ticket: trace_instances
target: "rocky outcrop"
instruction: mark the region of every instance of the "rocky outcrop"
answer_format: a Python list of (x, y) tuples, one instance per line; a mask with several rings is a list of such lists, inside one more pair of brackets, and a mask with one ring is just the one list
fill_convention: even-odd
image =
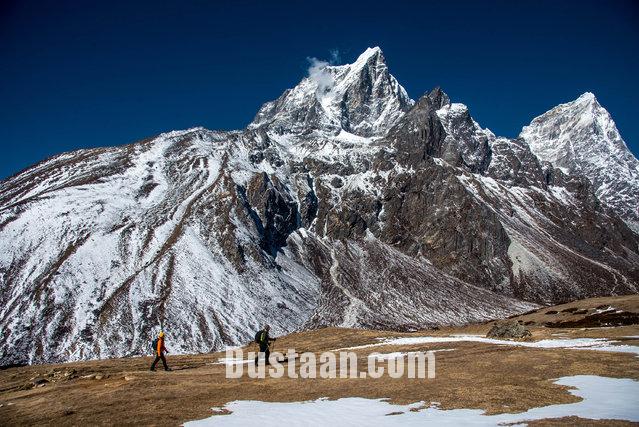
[(493, 325), (487, 334), (487, 337), (492, 338), (498, 338), (517, 339), (524, 338), (532, 336), (531, 332), (522, 325), (516, 322), (505, 322), (503, 323), (497, 323)]

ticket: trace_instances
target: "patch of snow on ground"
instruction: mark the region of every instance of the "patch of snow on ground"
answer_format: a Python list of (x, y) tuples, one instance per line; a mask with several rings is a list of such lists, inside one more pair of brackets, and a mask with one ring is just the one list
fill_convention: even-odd
[(614, 352), (633, 353), (639, 356), (639, 346), (625, 345), (614, 345), (615, 341), (610, 341), (604, 338), (585, 338), (563, 339), (549, 339), (537, 341), (513, 341), (488, 338), (477, 335), (456, 335), (443, 337), (432, 336), (393, 338), (383, 339), (378, 343), (364, 345), (345, 348), (332, 351), (347, 350), (384, 346), (404, 346), (437, 343), (462, 342), (477, 342), (489, 344), (506, 345), (537, 348), (583, 350), (590, 350), (610, 352)]
[(611, 306), (608, 306), (602, 309), (597, 308), (593, 314), (599, 314), (605, 312), (611, 311), (612, 310), (616, 310), (615, 308)]
[[(378, 360), (382, 360), (395, 359), (402, 358), (410, 354), (415, 354), (419, 352), (393, 352), (389, 353), (379, 353), (368, 357), (373, 357)], [(454, 348), (450, 348), (446, 349), (442, 349), (428, 350), (434, 353), (435, 352), (447, 352), (457, 350)]]
[[(584, 400), (576, 403), (552, 405), (531, 409), (525, 412), (516, 414), (483, 415), (482, 410), (466, 409), (442, 410), (432, 404), (428, 407), (422, 402), (405, 405), (395, 405), (381, 399), (343, 398), (336, 400), (319, 399), (314, 401), (300, 402), (235, 401), (228, 404), (223, 408), (232, 412), (227, 415), (214, 415), (206, 419), (184, 423), (186, 427), (259, 425), (264, 427), (269, 426), (281, 426), (283, 421), (291, 425), (320, 426), (330, 425), (349, 426), (372, 425), (398, 426), (445, 425), (468, 425), (495, 426), (510, 423), (519, 423), (532, 420), (573, 416), (589, 419), (609, 419), (639, 421), (639, 382), (631, 379), (622, 379), (584, 375), (559, 378), (555, 384), (577, 388), (568, 391)], [(213, 408), (214, 412), (221, 412), (221, 408)], [(425, 408), (418, 411), (410, 410)]]

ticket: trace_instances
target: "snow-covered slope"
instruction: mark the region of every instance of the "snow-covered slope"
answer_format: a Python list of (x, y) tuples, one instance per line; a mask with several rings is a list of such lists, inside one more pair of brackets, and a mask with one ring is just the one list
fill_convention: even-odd
[(56, 156), (0, 183), (0, 363), (59, 361), (146, 353), (153, 334), (161, 327), (168, 332), (173, 349), (180, 352), (206, 351), (246, 342), (260, 325), (268, 321), (277, 333), (327, 325), (409, 329), (482, 320), (526, 311), (538, 303), (563, 301), (580, 297), (636, 292), (639, 279), (639, 238), (617, 217), (602, 208), (589, 181), (539, 162), (523, 139), (505, 140), (480, 127), (463, 104), (454, 103), (438, 88), (413, 103), (389, 73), (378, 48), (366, 50), (354, 64), (326, 68), (333, 85), (318, 93), (317, 80), (306, 79), (272, 103), (267, 103), (247, 130), (220, 133), (200, 128), (168, 133), (127, 146), (76, 151)]
[(639, 233), (639, 162), (629, 150), (618, 131), (614, 122), (609, 113), (599, 103), (592, 93), (586, 92), (573, 102), (560, 105), (534, 119), (529, 126), (524, 127), (520, 135), (530, 146), (533, 152), (543, 161), (547, 161), (569, 174), (583, 175), (591, 181), (600, 200), (609, 206)]
[(173, 350), (204, 351), (243, 339), (245, 330), (253, 329), (268, 319), (277, 327), (285, 330), (300, 327), (314, 309), (318, 295), (318, 281), (309, 271), (289, 261), (283, 252), (278, 258), (279, 270), (268, 269), (247, 255), (243, 268), (252, 280), (246, 280), (233, 264), (234, 253), (227, 252), (223, 241), (233, 229), (242, 227), (235, 245), (240, 252), (243, 242), (258, 240), (255, 229), (241, 226), (241, 221), (253, 221), (233, 215), (235, 186), (230, 175), (234, 148), (225, 135), (197, 129), (166, 134), (149, 141), (120, 148), (89, 150), (58, 156), (2, 184), (2, 210), (0, 217), (0, 267), (2, 311), (3, 360), (27, 356), (32, 361), (108, 357), (146, 350), (151, 331), (161, 326), (171, 331)]

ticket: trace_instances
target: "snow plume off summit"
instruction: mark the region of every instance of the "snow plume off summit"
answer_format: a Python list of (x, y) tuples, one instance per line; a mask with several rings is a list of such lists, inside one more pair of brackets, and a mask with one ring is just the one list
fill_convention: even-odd
[(333, 88), (334, 84), (334, 80), (330, 73), (325, 69), (329, 64), (328, 62), (319, 60), (313, 57), (308, 59), (310, 65), (308, 71), (309, 78), (317, 85), (317, 89), (316, 93), (318, 100), (327, 92)]

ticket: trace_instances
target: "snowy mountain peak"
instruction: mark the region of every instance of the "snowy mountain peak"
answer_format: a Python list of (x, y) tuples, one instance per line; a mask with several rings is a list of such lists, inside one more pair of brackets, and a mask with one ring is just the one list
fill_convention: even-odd
[(574, 101), (564, 104), (567, 108), (563, 110), (569, 114), (580, 114), (584, 116), (581, 118), (586, 120), (593, 119), (598, 115), (605, 115), (609, 116), (608, 112), (601, 105), (594, 94), (590, 92), (585, 92), (576, 99)]
[(635, 160), (620, 135), (613, 120), (607, 110), (599, 104), (593, 93), (586, 92), (574, 101), (557, 106), (545, 113), (533, 119), (530, 125), (523, 128), (520, 136), (527, 140), (534, 152), (544, 160), (550, 161), (556, 166), (567, 170), (578, 171), (582, 169), (579, 162), (575, 163), (575, 158), (582, 157), (584, 153), (593, 150), (604, 150), (606, 154), (624, 162)]
[(295, 87), (284, 92), (277, 100), (266, 103), (262, 106), (249, 128), (265, 127), (276, 133), (300, 135), (316, 132), (335, 135), (342, 131), (366, 137), (383, 135), (414, 103), (408, 96), (405, 90), (389, 72), (382, 52), (379, 47), (367, 48), (354, 63), (340, 66), (331, 66), (318, 60), (313, 60), (307, 77)]
[(592, 92), (586, 92), (577, 98), (576, 102), (585, 103), (590, 103), (597, 102), (597, 100), (595, 96)]
[(542, 161), (547, 161), (569, 174), (582, 174), (593, 183), (598, 197), (605, 203), (611, 207), (634, 228), (639, 220), (639, 162), (625, 144), (612, 118), (606, 109), (600, 105), (593, 93), (586, 92), (574, 101), (560, 105), (533, 119), (530, 125), (523, 128), (520, 135), (529, 145), (534, 154)]
[(385, 59), (382, 51), (378, 46), (367, 48), (357, 59), (352, 65), (353, 69), (361, 68), (368, 64), (377, 63), (383, 63), (385, 66)]
[(373, 47), (369, 47), (362, 53), (358, 59), (363, 57), (370, 56), (368, 57), (373, 56), (378, 54), (382, 54), (382, 51), (380, 47), (379, 46), (375, 46)]

